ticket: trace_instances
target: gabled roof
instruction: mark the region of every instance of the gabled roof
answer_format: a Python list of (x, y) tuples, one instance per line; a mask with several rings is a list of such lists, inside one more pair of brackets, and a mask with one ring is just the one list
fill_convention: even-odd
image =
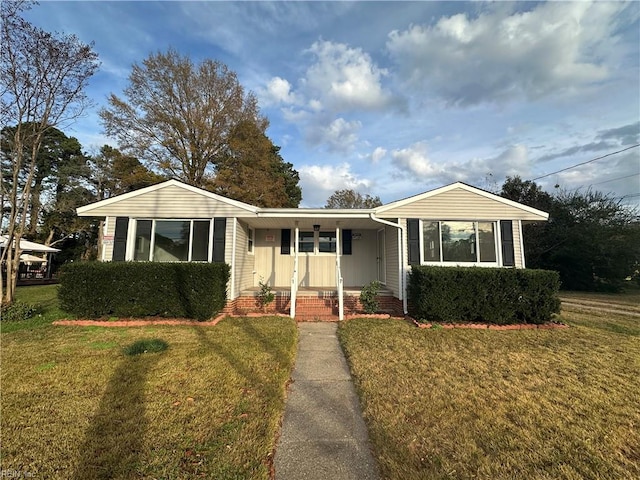
[(202, 196), (246, 211), (250, 213), (256, 213), (260, 208), (242, 202), (230, 199), (214, 193), (195, 187), (174, 179), (172, 179), (164, 182), (113, 197), (87, 205), (78, 208), (77, 213), (81, 216), (90, 216), (90, 212), (97, 209), (137, 197), (143, 195), (170, 187), (177, 187)]
[(461, 189), (465, 191), (479, 195), (483, 197), (500, 203), (529, 213), (540, 217), (544, 219), (548, 219), (549, 215), (548, 213), (508, 199), (481, 189), (472, 186), (461, 182), (457, 182), (426, 192), (383, 205), (374, 209), (376, 214), (379, 215), (391, 210), (402, 207), (457, 189)]
[[(212, 213), (211, 205), (202, 204), (194, 194), (206, 200), (213, 200), (217, 206), (225, 206), (221, 211), (215, 206), (217, 214), (242, 218), (253, 226), (263, 228), (273, 227), (271, 220), (294, 224), (298, 222), (311, 224), (322, 223), (336, 225), (343, 220), (350, 220), (362, 223), (373, 222), (371, 215), (407, 217), (412, 215), (429, 214), (440, 212), (439, 216), (453, 214), (452, 218), (468, 217), (468, 206), (473, 207), (482, 214), (489, 212), (489, 216), (510, 215), (531, 221), (548, 219), (548, 213), (544, 212), (458, 181), (449, 185), (370, 209), (280, 208), (261, 208), (216, 194), (173, 179), (161, 183), (77, 208), (78, 216), (110, 216), (127, 215), (134, 202), (138, 206), (133, 209), (136, 215), (156, 217), (163, 213), (171, 217), (173, 212), (179, 217), (183, 217), (185, 212), (196, 214), (200, 206), (199, 214), (206, 216)], [(477, 200), (460, 198), (460, 191), (480, 196)], [(188, 192), (191, 198), (184, 198), (175, 192), (176, 188)], [(159, 193), (164, 189), (170, 189), (164, 194)], [(161, 199), (154, 203), (150, 201), (157, 198)], [(152, 205), (140, 206), (141, 202)], [(465, 212), (457, 212), (463, 207)], [(180, 202), (175, 202), (178, 198), (182, 198)], [(322, 218), (323, 222), (316, 222)]]

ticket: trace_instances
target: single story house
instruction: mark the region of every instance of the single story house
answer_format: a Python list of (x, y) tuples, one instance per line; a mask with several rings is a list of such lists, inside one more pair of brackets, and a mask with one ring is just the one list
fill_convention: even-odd
[(398, 314), (407, 312), (406, 283), (411, 264), (525, 268), (522, 231), (524, 222), (547, 221), (549, 214), (460, 182), (370, 209), (261, 208), (228, 198), (173, 180), (164, 182), (78, 208), (78, 215), (105, 218), (101, 261), (145, 261), (224, 262), (230, 265), (227, 312), (245, 312), (256, 308), (260, 282), (268, 284), (276, 295), (275, 309), (296, 318), (337, 316), (341, 320), (345, 313), (355, 313), (361, 288), (376, 279), (383, 285), (380, 302), (383, 309)]

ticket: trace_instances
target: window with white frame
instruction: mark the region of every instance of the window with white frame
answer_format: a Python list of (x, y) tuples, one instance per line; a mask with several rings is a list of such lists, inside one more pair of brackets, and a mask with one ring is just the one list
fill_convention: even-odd
[(497, 222), (469, 221), (436, 221), (422, 220), (421, 250), (423, 263), (429, 263), (433, 262), (444, 263), (448, 262), (460, 264), (471, 263), (480, 263), (493, 264), (497, 263)]
[(298, 252), (303, 253), (314, 253), (315, 241), (315, 234), (312, 230), (311, 232), (299, 232)]
[(323, 253), (336, 253), (336, 232), (332, 231), (326, 232), (319, 232), (318, 241), (318, 252)]
[(212, 229), (212, 220), (137, 220), (135, 241), (134, 260), (142, 261), (176, 262), (199, 261), (209, 261), (211, 249), (210, 233)]
[(248, 242), (247, 251), (250, 255), (254, 253), (255, 231), (255, 230), (249, 227), (248, 232)]
[(298, 252), (303, 253), (321, 254), (324, 253), (336, 253), (337, 247), (337, 237), (335, 231), (322, 231), (318, 232), (308, 231), (307, 232), (299, 231)]

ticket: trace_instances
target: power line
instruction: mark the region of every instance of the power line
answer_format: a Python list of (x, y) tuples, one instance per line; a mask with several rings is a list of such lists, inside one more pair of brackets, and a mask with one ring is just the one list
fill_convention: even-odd
[(640, 175), (640, 172), (636, 173), (611, 179), (596, 183), (590, 185), (593, 186), (594, 186), (619, 180), (629, 178)]
[(535, 178), (530, 181), (535, 181), (552, 175), (584, 165), (610, 156), (615, 155), (640, 146), (640, 144), (636, 144), (621, 150), (609, 153), (599, 157), (583, 162), (564, 168), (560, 170), (549, 173)]

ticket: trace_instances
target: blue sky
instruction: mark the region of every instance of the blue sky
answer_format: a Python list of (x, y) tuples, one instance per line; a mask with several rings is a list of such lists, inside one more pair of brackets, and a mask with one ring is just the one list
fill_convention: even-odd
[[(271, 121), (267, 134), (300, 174), (304, 207), (322, 206), (335, 190), (349, 188), (380, 197), (385, 203), (460, 180), (488, 190), (499, 189), (508, 174), (531, 179), (640, 143), (640, 2), (631, 2), (309, 2), (44, 2), (25, 14), (28, 19), (45, 30), (76, 34), (83, 42), (94, 42), (102, 64), (87, 92), (97, 105), (85, 117), (64, 132), (77, 137), (90, 154), (106, 143), (118, 146), (104, 135), (97, 113), (110, 92), (121, 96), (133, 63), (139, 63), (150, 54), (173, 48), (197, 62), (209, 57), (223, 62), (236, 72), (243, 86), (257, 94), (262, 113)], [(640, 148), (633, 149), (537, 180), (545, 188), (595, 188), (623, 198), (623, 203), (640, 204)]]

